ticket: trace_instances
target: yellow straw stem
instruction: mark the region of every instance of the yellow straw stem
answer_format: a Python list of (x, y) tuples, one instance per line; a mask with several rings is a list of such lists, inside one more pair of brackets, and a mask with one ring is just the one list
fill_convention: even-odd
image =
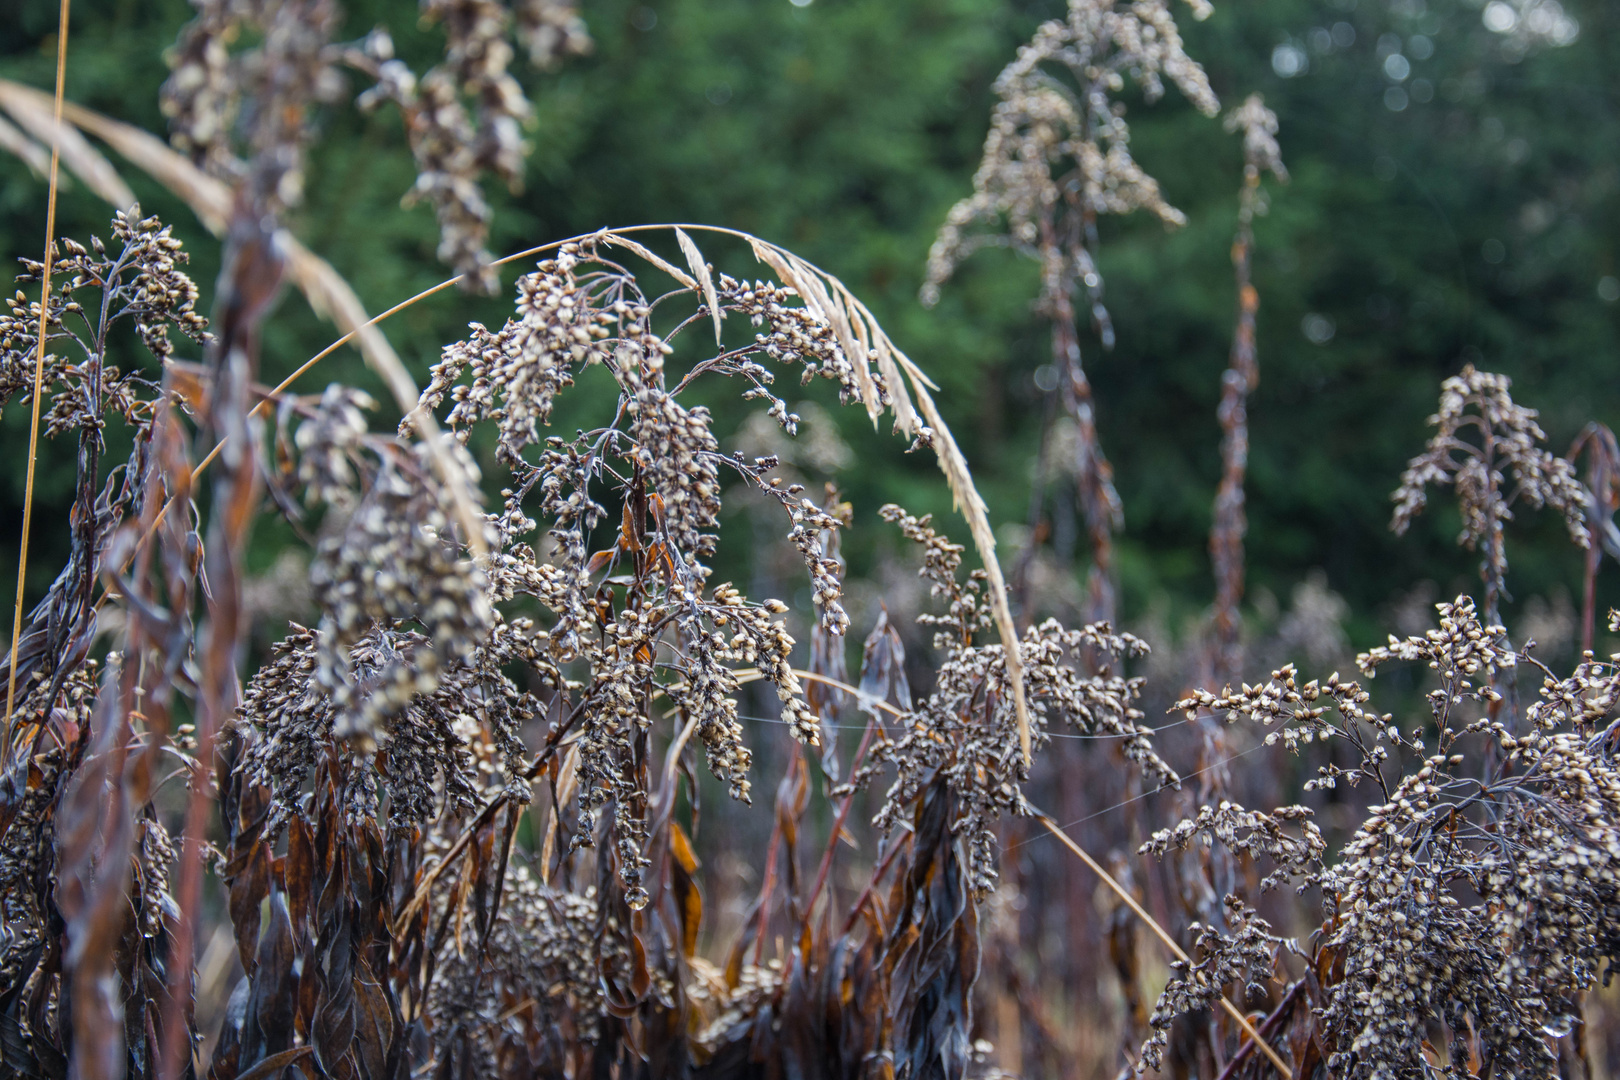
[(14, 710), (18, 655), (21, 634), (37, 450), (47, 333), (60, 158), (60, 135), (63, 111), (70, 0), (61, 0), (60, 7), (52, 142), (48, 184), (47, 227), (42, 267), (42, 288), (33, 390), (29, 447), (27, 461), (16, 590), (7, 684), (5, 723), (7, 739), (5, 750), (9, 753), (9, 737)]
[[(1191, 967), (1193, 961), (1175, 940), (1140, 904), (1129, 892), (1090, 855), (1073, 840), (1048, 815), (1036, 813), (1037, 820), (1095, 872), (1102, 880), (1160, 939), (1179, 960)], [(1263, 1052), (1285, 1078), (1292, 1078), (1292, 1071), (1277, 1051), (1262, 1037), (1243, 1013), (1222, 994), (1219, 1000), (1224, 1009)]]

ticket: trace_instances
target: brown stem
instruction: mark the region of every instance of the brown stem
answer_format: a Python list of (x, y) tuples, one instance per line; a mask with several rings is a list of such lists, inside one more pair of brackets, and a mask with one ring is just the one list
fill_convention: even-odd
[[(1291, 1009), (1296, 999), (1304, 993), (1306, 988), (1306, 980), (1302, 979), (1293, 984), (1277, 1007), (1262, 1023), (1258, 1030), (1261, 1037), (1269, 1037)], [(1230, 1080), (1238, 1068), (1248, 1057), (1252, 1048), (1257, 1044), (1253, 1042), (1243, 1042), (1216, 1080)]]
[(759, 912), (755, 940), (755, 966), (763, 964), (765, 940), (768, 928), (771, 896), (774, 892), (777, 875), (777, 863), (779, 842), (782, 838), (779, 820), (773, 826), (768, 848), (767, 860), (758, 902)]
[[(853, 786), (844, 799), (835, 821), (813, 885), (804, 903), (803, 916), (807, 928), (819, 895), (829, 875), (837, 844), (857, 793)], [(876, 721), (870, 717), (861, 740), (851, 760), (850, 775), (852, 780), (869, 746)]]
[(207, 619), (200, 633), (201, 676), (197, 701), (196, 760), (184, 828), (175, 895), (180, 914), (169, 970), (169, 1015), (165, 1015), (160, 1075), (165, 1080), (180, 1080), (191, 1057), (190, 1010), (195, 939), (201, 904), (202, 851), (213, 797), (209, 783), (215, 737), (233, 717), (240, 694), (237, 665), (242, 633), (241, 566), (258, 497), (255, 469), (256, 441), (249, 421), (247, 389), (255, 374), (259, 325), (280, 286), (282, 261), (262, 216), (242, 198), (238, 205), (221, 286), (219, 329), (207, 431), (226, 444), (221, 471), (216, 472), (206, 561), (210, 590)]
[(1221, 450), (1223, 473), (1215, 501), (1209, 542), (1216, 587), (1211, 666), (1214, 686), (1225, 686), (1241, 676), (1242, 664), (1240, 605), (1245, 587), (1244, 546), (1246, 527), (1244, 487), (1249, 446), (1246, 409), (1248, 397), (1258, 383), (1255, 328), (1259, 297), (1251, 282), (1252, 227), (1250, 223), (1259, 185), (1259, 171), (1250, 169), (1243, 189), (1239, 231), (1231, 250), (1238, 295), (1238, 314), (1228, 367), (1222, 378), (1222, 398), (1216, 414), (1223, 430)]
[(875, 888), (885, 875), (901, 849), (906, 846), (903, 839), (895, 842), (874, 870), (869, 880), (852, 906), (843, 929), (843, 934), (848, 934), (854, 927), (862, 910), (870, 899)]

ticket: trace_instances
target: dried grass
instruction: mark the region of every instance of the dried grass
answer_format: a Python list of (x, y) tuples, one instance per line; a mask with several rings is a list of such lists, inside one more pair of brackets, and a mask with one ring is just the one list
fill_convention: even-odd
[[(201, 1), (168, 95), (180, 149), (105, 116), (0, 81), (0, 144), (29, 159), (53, 141), (72, 175), (119, 206), (110, 243), (63, 240), (22, 277), (66, 282), (0, 319), (0, 404), (27, 396), (47, 435), (78, 442), (71, 545), (53, 587), (13, 634), (6, 675), (17, 695), (0, 782), (0, 1075), (146, 1078), (659, 1076), (1000, 1077), (1105, 1068), (1206, 1078), (1591, 1075), (1585, 1018), (1602, 964), (1620, 962), (1620, 656), (1556, 674), (1495, 624), (1507, 563), (1503, 526), (1516, 499), (1561, 510), (1576, 541), (1601, 546), (1613, 530), (1613, 436), (1594, 426), (1570, 452), (1591, 455), (1586, 486), (1496, 376), (1468, 369), (1444, 386), (1435, 437), (1401, 483), (1397, 527), (1411, 520), (1434, 482), (1454, 487), (1483, 560), (1484, 614), (1465, 597), (1439, 606), (1439, 625), (1356, 658), (1364, 676), (1407, 662), (1434, 673), (1427, 717), (1378, 712), (1363, 682), (1279, 670), (1247, 683), (1239, 635), (1247, 397), (1257, 370), (1247, 258), (1262, 168), (1281, 175), (1272, 119), (1254, 99), (1235, 115), (1249, 151), (1236, 264), (1240, 322), (1222, 404), (1224, 473), (1215, 536), (1218, 654), (1160, 660), (1174, 684), (1212, 668), (1221, 687), (1181, 695), (1182, 722), (1147, 726), (1146, 643), (1107, 624), (1042, 622), (1002, 575), (986, 509), (926, 377), (839, 279), (760, 237), (694, 223), (606, 229), (494, 260), (475, 182), (522, 164), (507, 125), (528, 103), (500, 95), (513, 40), (544, 60), (584, 46), (573, 8), (554, 0), (434, 2), (448, 52), (417, 86), (379, 38), (334, 47), (323, 0)], [(1091, 266), (1094, 215), (1139, 207), (1176, 218), (1129, 155), (1111, 95), (1127, 70), (1154, 96), (1162, 72), (1211, 113), (1214, 101), (1161, 4), (1077, 0), (1008, 71), (977, 194), (953, 226), (1008, 216), (1010, 240), (1037, 255), (1094, 535), (1093, 605), (1106, 603), (1112, 489), (1096, 439), (1069, 294)], [(858, 671), (846, 667), (842, 532), (865, 526), (831, 488), (815, 500), (776, 456), (730, 453), (691, 388), (735, 386), (784, 441), (802, 422), (775, 384), (788, 371), (816, 380), (937, 458), (979, 556), (898, 506), (880, 513), (917, 552), (922, 635), (873, 609)], [(335, 61), (367, 73), (401, 110), (456, 276), (372, 318), (332, 267), (273, 223), (301, 191), (302, 113)], [(314, 619), (241, 666), (255, 603), (242, 561), (253, 522), (270, 505), (307, 536)], [(451, 285), (488, 287), (500, 265), (526, 260), (509, 320), (449, 344), (420, 391), (378, 325)], [(763, 505), (810, 586), (809, 611), (715, 582), (722, 502)], [(131, 207), (127, 187), (85, 133), (181, 197), (226, 247), (215, 321), (206, 332), (180, 243)], [(273, 390), (255, 383), (262, 318), (284, 279), (343, 334)], [(342, 385), (303, 395), (294, 382), (345, 342), (357, 345), (404, 417), (396, 430), (373, 430), (370, 398)], [(1003, 153), (1043, 108), (1075, 123), (1075, 186)], [(766, 277), (735, 278), (703, 255), (706, 235), (745, 241)], [(613, 382), (613, 415), (584, 417), (572, 386), (581, 378)], [(129, 459), (108, 469), (101, 431), (112, 415), (134, 432)], [(1273, 755), (1293, 752), (1317, 770), (1302, 792), (1285, 790)], [(934, 283), (971, 247), (958, 227), (936, 252)], [(487, 486), (468, 447), (485, 431), (501, 478)], [(1330, 792), (1346, 838), (1336, 851), (1314, 813)], [(1303, 649), (1322, 613), (1296, 612), (1283, 638)], [(1055, 92), (1040, 65), (1070, 66), (1080, 97)], [(219, 128), (231, 98), (277, 107)], [(482, 131), (498, 154), (484, 162), (455, 154)], [(1080, 860), (1054, 861), (1030, 844), (1049, 834)], [(1314, 891), (1320, 911), (1280, 899), (1280, 885)], [(264, 64), (312, 78), (266, 85)], [(286, 30), (242, 46), (240, 27)]]

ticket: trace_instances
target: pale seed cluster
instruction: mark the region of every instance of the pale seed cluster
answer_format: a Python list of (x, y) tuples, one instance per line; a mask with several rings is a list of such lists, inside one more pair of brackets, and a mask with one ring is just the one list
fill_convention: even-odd
[[(304, 151), (313, 134), (313, 110), (345, 96), (339, 63), (361, 71), (375, 82), (356, 102), (367, 111), (389, 100), (400, 107), (419, 176), (405, 200), (427, 199), (435, 208), (441, 231), (439, 257), (467, 276), (468, 283), (492, 294), (499, 283), (486, 248), (491, 211), (480, 185), (487, 171), (516, 189), (530, 148), (520, 133), (533, 108), (509, 68), (518, 42), (535, 65), (550, 68), (562, 55), (586, 52), (591, 43), (572, 0), (423, 0), (422, 20), (443, 25), (446, 36), (445, 58), (418, 79), (409, 66), (395, 57), (391, 36), (380, 26), (354, 47), (331, 44), (341, 16), (336, 0), (191, 0), (196, 14), (166, 58), (172, 70), (160, 97), (175, 145), (211, 174), (228, 180), (249, 179), (255, 207), (275, 211), (300, 203), (304, 184)], [(244, 39), (254, 45), (233, 50)]]
[[(1261, 881), (1261, 890), (1265, 891), (1319, 869), (1328, 848), (1320, 830), (1311, 819), (1313, 812), (1304, 806), (1283, 806), (1269, 812), (1249, 810), (1228, 800), (1223, 800), (1216, 806), (1201, 806), (1195, 818), (1185, 819), (1172, 828), (1156, 831), (1150, 840), (1141, 846), (1140, 852), (1163, 858), (1173, 849), (1185, 849), (1200, 838), (1206, 845), (1216, 840), (1231, 851), (1255, 857), (1266, 856), (1277, 868)], [(1296, 827), (1300, 835), (1289, 832)]]
[(818, 376), (836, 381), (840, 386), (840, 400), (846, 404), (860, 399), (860, 390), (851, 360), (846, 356), (832, 327), (825, 318), (819, 318), (802, 304), (791, 303), (799, 297), (793, 288), (764, 281), (739, 281), (722, 274), (717, 282), (717, 292), (724, 306), (748, 317), (754, 326), (764, 329), (754, 337), (757, 349), (772, 360), (785, 365), (798, 364), (802, 367), (801, 381), (806, 384)]
[(361, 484), (354, 462), (368, 441), (369, 422), (366, 414), (377, 406), (366, 392), (332, 383), (324, 392), (314, 413), (299, 426), (294, 436), (299, 455), (297, 476), (309, 500), (346, 511), (353, 507)]
[(515, 51), (508, 39), (515, 37), (538, 66), (549, 66), (563, 53), (582, 53), (591, 46), (573, 3), (562, 0), (520, 0), (515, 10), (501, 0), (422, 0), (423, 21), (442, 24), (446, 37), (445, 60), (417, 78), (408, 66), (394, 56), (393, 43), (385, 30), (374, 31), (358, 48), (347, 50), (346, 60), (376, 80), (357, 102), (365, 110), (389, 101), (400, 107), (419, 176), (406, 198), (407, 205), (425, 198), (435, 209), (441, 233), (438, 257), (467, 277), (468, 284), (492, 294), (499, 285), (486, 244), (492, 212), (479, 184), (487, 171), (515, 189), (522, 182), (524, 160), (530, 149), (520, 133), (533, 108), (509, 68)]
[[(127, 380), (142, 378), (136, 371), (124, 372), (106, 361), (107, 340), (99, 319), (104, 308), (109, 323), (128, 320), (151, 355), (161, 363), (174, 355), (169, 329), (173, 327), (197, 344), (207, 341), (206, 319), (196, 311), (198, 288), (182, 268), (190, 257), (156, 216), (142, 217), (138, 206), (114, 214), (110, 227), (116, 254), (110, 254), (101, 238), (92, 237), (88, 248), (69, 238), (61, 239), (53, 256), (53, 287), (46, 327), (47, 347), (42, 385), (53, 391), (50, 405), (44, 412), (47, 436), (99, 424), (102, 411), (112, 407), (134, 424), (139, 412), (137, 387)], [(39, 329), (39, 304), (19, 290), (8, 302), (8, 312), (0, 315), (0, 406), (19, 394), (26, 400), (32, 391)], [(44, 272), (41, 262), (24, 258), (18, 285), (37, 283)], [(90, 288), (103, 295), (88, 309), (75, 297)], [(69, 378), (68, 364), (77, 364), (78, 376)]]
[(1135, 1075), (1162, 1068), (1174, 1019), (1189, 1013), (1212, 1008), (1219, 999), (1226, 984), (1259, 985), (1271, 976), (1277, 939), (1266, 921), (1234, 895), (1225, 897), (1222, 914), (1231, 933), (1223, 934), (1214, 927), (1194, 922), (1188, 929), (1194, 937), (1191, 964), (1178, 959), (1170, 962), (1172, 974), (1149, 1019), (1151, 1033), (1140, 1049), (1134, 1068)]
[[(597, 958), (624, 944), (597, 936), (601, 917), (593, 888), (571, 892), (546, 886), (522, 863), (507, 866), (501, 905), (482, 948), (449, 936), (436, 958), (435, 976), (428, 986), (426, 1006), (439, 1060), (460, 1060), (484, 1076), (503, 1075), (498, 1063), (515, 1057), (543, 1074), (562, 1075), (572, 1062), (570, 1047), (597, 1042), (601, 1022), (608, 1017)], [(537, 1043), (518, 1037), (510, 1020), (515, 1001), (533, 1011), (523, 1028), (541, 1035)]]
[(579, 750), (579, 829), (574, 838), (575, 847), (594, 843), (598, 814), (611, 803), (613, 830), (621, 882), (633, 907), (646, 904), (647, 894), (641, 883), (648, 862), (644, 854), (649, 794), (638, 766), (652, 721), (650, 700), (660, 619), (657, 612), (629, 607), (599, 625), (600, 636), (588, 643), (584, 655), (593, 676), (583, 704)]
[[(51, 894), (50, 870), (56, 844), (56, 819), (53, 809), (68, 778), (66, 752), (60, 747), (50, 745), (34, 756), (21, 784), (9, 778), (2, 790), (14, 816), (9, 827), (0, 836), (0, 914), (7, 932), (0, 944), (0, 977), (15, 985), (28, 976), (27, 965), (46, 944), (51, 920), (59, 918), (56, 900)], [(52, 721), (60, 731), (69, 722), (81, 730), (88, 730), (96, 703), (101, 664), (92, 658), (64, 680), (64, 690)], [(18, 686), (19, 705), (24, 700), (22, 684)], [(107, 663), (116, 670), (116, 655)]]
[[(851, 778), (854, 785), (866, 784), (881, 766), (892, 765), (897, 772), (874, 823), (891, 830), (925, 787), (943, 777), (959, 810), (951, 832), (967, 837), (969, 886), (976, 899), (988, 895), (997, 881), (994, 824), (1000, 814), (1028, 812), (1020, 786), (1025, 774), (1003, 648), (999, 645), (974, 645), (972, 636), (986, 627), (979, 580), (957, 581), (962, 549), (937, 534), (926, 517), (918, 519), (891, 505), (882, 513), (923, 549), (922, 575), (931, 581), (936, 598), (948, 602), (949, 615), (920, 618), (937, 626), (936, 645), (944, 653), (931, 694), (905, 711), (896, 734), (875, 751), (874, 762)], [(1049, 727), (1061, 721), (1084, 734), (1120, 737), (1126, 757), (1164, 785), (1177, 785), (1179, 777), (1154, 749), (1137, 704), (1144, 680), (1114, 675), (1108, 663), (1146, 655), (1147, 645), (1131, 635), (1113, 633), (1105, 623), (1070, 631), (1050, 620), (1027, 631), (1019, 644), (1031, 714), (1031, 740), (1038, 748), (1050, 741)]]
[(657, 513), (672, 546), (699, 582), (709, 573), (702, 562), (714, 553), (720, 507), (719, 444), (710, 428), (711, 417), (706, 407), (687, 408), (660, 385), (661, 354), (655, 350), (644, 358), (631, 346), (622, 346), (617, 357), (618, 373), (627, 398), (625, 408), (631, 417), (628, 434), (635, 444), (633, 463), (658, 496)]
[[(744, 802), (751, 802), (751, 781), (747, 778), (753, 755), (744, 743), (735, 696), (739, 687), (733, 668), (721, 658), (732, 655), (730, 644), (721, 629), (709, 629), (700, 618), (692, 617), (682, 623), (682, 635), (685, 642), (683, 681), (670, 687), (667, 694), (684, 715), (696, 718), (695, 736), (704, 744), (707, 765), (712, 775), (727, 783), (731, 797)], [(711, 619), (721, 627), (731, 622), (723, 613), (716, 613)]]
[[(1547, 436), (1536, 421), (1537, 411), (1515, 404), (1509, 393), (1510, 381), (1506, 376), (1478, 371), (1470, 364), (1460, 374), (1444, 381), (1437, 412), (1427, 421), (1436, 429), (1424, 452), (1411, 460), (1393, 497), (1396, 504), (1390, 527), (1402, 535), (1427, 503), (1429, 485), (1453, 487), (1465, 523), (1458, 542), (1472, 549), (1483, 548), (1482, 573), (1486, 581), (1486, 611), (1493, 619), (1508, 567), (1502, 526), (1514, 517), (1511, 506), (1521, 500), (1536, 508), (1550, 507), (1561, 512), (1573, 541), (1584, 549), (1590, 541), (1584, 519), (1590, 497), (1569, 462), (1541, 447)], [(1513, 487), (1507, 488), (1507, 474), (1512, 473)]]
[[(540, 440), (537, 425), (549, 424), (553, 402), (558, 392), (572, 384), (574, 372), (593, 362), (605, 362), (611, 354), (600, 343), (616, 320), (614, 313), (594, 309), (590, 297), (570, 273), (578, 259), (567, 250), (517, 281), (517, 316), (495, 333), (474, 322), (470, 338), (446, 347), (421, 398), (422, 408), (437, 408), (448, 395), (454, 402), (445, 422), (465, 440), (471, 426), (485, 420), (494, 421), (498, 430), (498, 455), (505, 464), (517, 468), (524, 449)], [(459, 382), (467, 374), (471, 382)]]
[[(375, 820), (386, 794), (391, 825), (423, 825), (443, 813), (468, 814), (492, 783), (513, 784), (524, 755), (517, 729), (535, 712), (536, 704), (499, 671), (499, 663), (513, 659), (512, 636), (521, 637), (521, 628), (468, 662), (441, 669), (438, 685), (387, 717), (374, 733), (372, 746), (355, 746), (340, 754), (350, 771), (348, 813), (352, 821)], [(251, 679), (237, 713), (240, 724), (251, 730), (238, 769), (271, 794), (268, 822), (274, 829), (299, 809), (302, 792), (322, 758), (339, 752), (338, 709), (319, 677), (322, 650), (317, 632), (293, 624), (293, 632), (275, 646), (274, 658)], [(431, 650), (431, 642), (420, 633), (373, 629), (349, 650), (350, 678), (362, 688), (376, 685), (385, 672)], [(506, 759), (504, 778), (487, 776), (471, 747), (486, 728)]]
[[(1178, 705), (1276, 725), (1290, 748), (1314, 737), (1346, 741), (1361, 759), (1353, 769), (1324, 766), (1313, 786), (1330, 787), (1341, 777), (1377, 789), (1364, 821), (1330, 863), (1320, 834), (1298, 806), (1258, 815), (1225, 802), (1155, 836), (1144, 849), (1162, 855), (1203, 835), (1239, 853), (1269, 856), (1277, 866), (1266, 885), (1288, 879), (1321, 889), (1328, 923), (1318, 948), (1343, 961), (1342, 973), (1324, 985), (1318, 1013), (1333, 1073), (1357, 1080), (1432, 1075), (1426, 1035), (1438, 1023), (1451, 1032), (1450, 1061), (1461, 1062), (1477, 1047), (1504, 1075), (1555, 1075), (1558, 1067), (1554, 1040), (1570, 1031), (1580, 998), (1620, 957), (1620, 775), (1601, 724), (1620, 697), (1620, 656), (1599, 664), (1588, 655), (1572, 677), (1561, 680), (1532, 658), (1509, 648), (1502, 627), (1483, 625), (1470, 598), (1438, 605), (1439, 627), (1358, 656), (1357, 665), (1370, 676), (1390, 662), (1426, 663), (1439, 685), (1429, 693), (1430, 721), (1403, 732), (1392, 717), (1367, 708), (1368, 692), (1339, 678), (1301, 683), (1290, 665), (1263, 684), (1215, 695), (1200, 691)], [(1545, 672), (1538, 700), (1526, 709), (1531, 731), (1517, 736), (1490, 715), (1501, 695), (1489, 684), (1499, 670), (1532, 668)], [(1172, 1013), (1193, 1004), (1161, 1001)]]
[(537, 470), (540, 492), (538, 511), (555, 522), (549, 534), (553, 545), (552, 557), (543, 564), (536, 563), (533, 550), (508, 548), (503, 556), (515, 569), (522, 568), (530, 591), (549, 606), (557, 618), (551, 630), (551, 648), (559, 659), (573, 658), (585, 647), (582, 635), (595, 620), (595, 608), (587, 602), (591, 584), (588, 570), (585, 538), (607, 512), (588, 495), (595, 463), (587, 448), (552, 436), (540, 456)]
[(1275, 113), (1264, 105), (1263, 95), (1256, 93), (1248, 96), (1242, 104), (1229, 112), (1224, 121), (1227, 132), (1242, 132), (1246, 176), (1258, 177), (1260, 173), (1270, 171), (1277, 179), (1287, 181), (1288, 174), (1282, 160), (1277, 137), (1279, 123)]
[(821, 508), (804, 496), (802, 485), (784, 485), (779, 477), (764, 478), (781, 463), (774, 456), (756, 459), (752, 466), (738, 464), (741, 471), (765, 494), (778, 500), (788, 512), (792, 525), (787, 537), (801, 556), (811, 577), (812, 601), (820, 614), (819, 625), (822, 630), (841, 638), (847, 631), (850, 619), (841, 604), (843, 567), (836, 554), (829, 554), (829, 545), (835, 544), (837, 531), (848, 524), (845, 520)]
[[(467, 658), (488, 636), (493, 620), (483, 572), (459, 557), (459, 545), (449, 524), (448, 494), (432, 472), (424, 447), (405, 453), (384, 447), (367, 489), (345, 517), (319, 544), (310, 579), (321, 611), (319, 678), (339, 710), (335, 732), (364, 746), (375, 737), (380, 720), (398, 713), (418, 694), (430, 693), (437, 687), (440, 664)], [(364, 689), (354, 681), (347, 652), (378, 623), (387, 627), (404, 620), (417, 622), (427, 632), (427, 646), (386, 665)], [(464, 469), (476, 476), (469, 458)], [(461, 448), (448, 441), (445, 450)]]
[[(340, 16), (334, 0), (191, 0), (197, 13), (167, 57), (172, 72), (160, 95), (174, 145), (215, 176), (230, 180), (248, 179), (255, 206), (275, 210), (299, 204), (304, 188), (304, 152), (314, 133), (308, 115), (317, 105), (334, 103), (345, 91), (330, 44)], [(242, 39), (257, 41), (254, 46), (232, 54), (230, 44)]]
[[(924, 303), (936, 303), (940, 287), (961, 261), (982, 246), (1012, 246), (1042, 261), (1047, 277), (1067, 278), (1095, 272), (1091, 266), (1077, 267), (1063, 239), (1079, 222), (1056, 225), (1053, 215), (1068, 203), (1077, 215), (1120, 214), (1146, 208), (1168, 224), (1183, 224), (1184, 216), (1163, 199), (1156, 182), (1131, 158), (1123, 105), (1114, 100), (1129, 75), (1151, 102), (1162, 95), (1167, 76), (1200, 111), (1212, 117), (1220, 107), (1202, 68), (1187, 55), (1165, 0), (1070, 0), (1066, 19), (1046, 21), (994, 83), (998, 99), (972, 194), (952, 208), (929, 253)], [(1066, 85), (1051, 74), (1051, 69), (1067, 70), (1074, 84)], [(1208, 15), (1208, 3), (1193, 4), (1196, 18)]]

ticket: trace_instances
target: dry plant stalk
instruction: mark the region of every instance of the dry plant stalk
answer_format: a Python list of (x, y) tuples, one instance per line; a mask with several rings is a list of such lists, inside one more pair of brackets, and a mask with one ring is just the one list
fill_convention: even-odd
[[(1260, 381), (1254, 330), (1259, 299), (1251, 279), (1254, 217), (1268, 209), (1260, 178), (1266, 170), (1281, 182), (1287, 179), (1276, 138), (1277, 118), (1253, 93), (1224, 121), (1227, 131), (1243, 133), (1244, 179), (1240, 192), (1238, 229), (1231, 251), (1237, 289), (1238, 315), (1217, 415), (1222, 431), (1221, 448), (1222, 475), (1213, 506), (1209, 546), (1216, 588), (1210, 637), (1201, 660), (1202, 674), (1215, 687), (1241, 682), (1244, 656), (1241, 606), (1245, 582), (1244, 536), (1247, 528), (1244, 485), (1249, 451), (1248, 398)], [(1166, 867), (1190, 934), (1201, 926), (1230, 931), (1224, 898), (1238, 889), (1242, 870), (1237, 859), (1223, 846), (1184, 851)], [(1181, 812), (1190, 814), (1197, 803), (1218, 804), (1231, 794), (1230, 749), (1224, 726), (1208, 714), (1198, 718), (1198, 789), (1195, 801), (1190, 791), (1182, 800)], [(1194, 1040), (1194, 1051), (1219, 1061), (1218, 1040), (1213, 1034)]]
[[(1059, 466), (1073, 477), (1092, 547), (1086, 619), (1106, 622), (1114, 617), (1112, 536), (1122, 526), (1122, 510), (1110, 467), (1098, 441), (1091, 387), (1082, 364), (1073, 293), (1084, 288), (1093, 324), (1105, 350), (1113, 346), (1113, 332), (1102, 299), (1102, 280), (1095, 263), (1097, 215), (1149, 210), (1169, 226), (1180, 225), (1185, 217), (1163, 199), (1156, 182), (1131, 158), (1123, 106), (1115, 98), (1129, 74), (1151, 102), (1162, 95), (1167, 76), (1200, 111), (1213, 117), (1219, 105), (1202, 68), (1186, 54), (1166, 0), (1070, 0), (1066, 18), (1044, 23), (994, 83), (998, 100), (971, 195), (953, 206), (930, 251), (923, 303), (937, 303), (941, 287), (965, 258), (986, 246), (1009, 247), (1039, 262), (1042, 282), (1036, 309), (1051, 322), (1054, 390), (1074, 428), (1069, 461)], [(1038, 527), (1053, 409), (1048, 409), (1030, 525), (1032, 532)], [(1206, 18), (1211, 9), (1205, 0), (1188, 0), (1196, 18)], [(1022, 582), (1033, 554), (1033, 541), (1015, 578)], [(1056, 71), (1066, 72), (1073, 84), (1058, 79)]]
[(1259, 94), (1252, 94), (1226, 118), (1226, 130), (1243, 132), (1245, 169), (1239, 207), (1239, 225), (1231, 253), (1238, 294), (1238, 314), (1229, 367), (1223, 375), (1221, 400), (1217, 413), (1223, 432), (1221, 447), (1222, 476), (1214, 504), (1210, 542), (1216, 589), (1213, 621), (1212, 682), (1223, 686), (1242, 675), (1242, 620), (1240, 606), (1244, 591), (1244, 537), (1246, 526), (1244, 485), (1249, 449), (1247, 403), (1259, 380), (1254, 327), (1260, 299), (1251, 279), (1254, 216), (1267, 212), (1266, 196), (1260, 185), (1263, 172), (1268, 171), (1281, 182), (1287, 179), (1276, 138), (1277, 119)]
[[(1522, 501), (1536, 508), (1549, 507), (1561, 513), (1573, 541), (1584, 549), (1590, 545), (1587, 522), (1592, 496), (1579, 481), (1570, 462), (1541, 447), (1547, 437), (1536, 421), (1537, 411), (1516, 404), (1509, 395), (1510, 379), (1498, 374), (1478, 371), (1469, 363), (1459, 375), (1443, 381), (1438, 411), (1428, 421), (1436, 430), (1423, 454), (1411, 459), (1392, 498), (1397, 503), (1390, 528), (1402, 535), (1426, 504), (1429, 484), (1453, 487), (1464, 523), (1457, 543), (1482, 553), (1480, 572), (1484, 588), (1484, 620), (1489, 625), (1501, 624), (1500, 603), (1506, 592), (1507, 556), (1503, 526), (1514, 517), (1512, 506)], [(1517, 723), (1519, 709), (1515, 669), (1512, 665), (1492, 673), (1492, 720), (1505, 710), (1510, 727)]]
[[(40, 414), (39, 403), (45, 364), (45, 338), (55, 243), (55, 223), (61, 151), (61, 125), (66, 69), (66, 54), (70, 5), (69, 0), (62, 0), (59, 16), (56, 82), (53, 104), (54, 135), (48, 169), (47, 221), (41, 278), (41, 298), (39, 306), (39, 326), (32, 383), (33, 405), (31, 410), (16, 590), (9, 657), (3, 734), (8, 744), (15, 704), (16, 679), (31, 525)], [(26, 144), (26, 138), (16, 133)]]

